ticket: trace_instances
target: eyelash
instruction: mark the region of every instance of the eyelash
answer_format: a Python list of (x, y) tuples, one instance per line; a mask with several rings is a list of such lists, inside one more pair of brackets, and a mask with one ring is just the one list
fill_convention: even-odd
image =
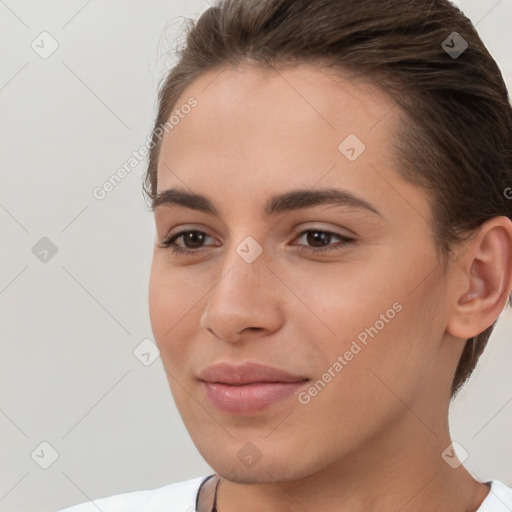
[[(355, 239), (341, 235), (337, 233), (319, 229), (307, 229), (298, 233), (296, 237), (300, 238), (305, 234), (312, 232), (327, 234), (338, 238), (344, 243), (334, 246), (330, 245), (320, 248), (309, 248), (312, 253), (320, 253), (328, 251), (338, 250), (346, 245), (358, 243)], [(202, 248), (194, 249), (187, 249), (174, 244), (175, 240), (188, 233), (197, 233), (208, 236), (208, 234), (202, 231), (196, 230), (186, 230), (175, 234), (166, 236), (160, 246), (161, 248), (170, 249), (173, 254), (191, 254), (196, 253)], [(302, 246), (300, 250), (302, 251), (309, 249), (307, 247)]]

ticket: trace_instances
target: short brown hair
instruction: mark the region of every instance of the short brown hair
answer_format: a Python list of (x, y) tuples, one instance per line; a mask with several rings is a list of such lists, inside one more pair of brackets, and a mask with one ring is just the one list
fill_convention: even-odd
[[(441, 260), (445, 265), (454, 244), (460, 242), (486, 220), (503, 215), (512, 219), (512, 202), (504, 193), (512, 184), (512, 110), (506, 86), (498, 66), (484, 45), (471, 21), (456, 7), (446, 0), (219, 0), (214, 6), (206, 10), (196, 22), (190, 22), (184, 46), (178, 52), (178, 62), (164, 79), (159, 90), (159, 107), (153, 131), (151, 151), (143, 188), (146, 198), (154, 199), (157, 188), (157, 166), (160, 148), (162, 127), (168, 120), (181, 94), (200, 75), (229, 65), (236, 66), (250, 60), (261, 66), (288, 65), (318, 63), (333, 69), (348, 70), (375, 81), (393, 97), (405, 114), (394, 144), (400, 164), (398, 170), (404, 179), (427, 190), (433, 214), (432, 234)], [(472, 372), (495, 326), (495, 322), (480, 334), (467, 340), (452, 382), (452, 399)], [(450, 54), (446, 48), (455, 46), (454, 38), (469, 45), (461, 55)]]

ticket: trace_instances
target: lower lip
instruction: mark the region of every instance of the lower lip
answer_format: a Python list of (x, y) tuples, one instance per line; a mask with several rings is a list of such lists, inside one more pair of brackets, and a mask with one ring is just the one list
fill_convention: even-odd
[(245, 415), (253, 414), (263, 410), (273, 404), (288, 397), (293, 394), (305, 385), (308, 381), (286, 383), (282, 382), (268, 383), (257, 383), (242, 385), (231, 385), (216, 383), (202, 382), (209, 400), (219, 409), (224, 412), (232, 414)]

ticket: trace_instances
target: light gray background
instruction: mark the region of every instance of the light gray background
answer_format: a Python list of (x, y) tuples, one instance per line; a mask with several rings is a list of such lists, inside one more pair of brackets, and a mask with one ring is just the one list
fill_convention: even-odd
[[(147, 305), (147, 290), (154, 235), (153, 222), (140, 193), (145, 160), (101, 201), (94, 198), (91, 191), (105, 182), (145, 141), (153, 125), (158, 81), (173, 62), (172, 49), (185, 17), (197, 17), (209, 4), (202, 0), (58, 1), (0, 0), (1, 67), (0, 72), (0, 227), (1, 258), (0, 263), (0, 512), (52, 511), (93, 498), (161, 485), (212, 473), (191, 442), (174, 405), (160, 359), (146, 367), (132, 351), (146, 338), (152, 338)], [(512, 313), (506, 308), (476, 373), (454, 404), (451, 419), (453, 437), (470, 453), (465, 466), (481, 480), (498, 479), (512, 486), (512, 381), (510, 376)], [(470, 0), (458, 2), (475, 24), (512, 87), (512, 0)], [(30, 47), (43, 30), (49, 32), (60, 47), (45, 60)], [(57, 246), (57, 253), (44, 264), (32, 252), (33, 245), (46, 236)], [(41, 442), (50, 443), (59, 456), (47, 470), (39, 466), (50, 460), (51, 450)]]

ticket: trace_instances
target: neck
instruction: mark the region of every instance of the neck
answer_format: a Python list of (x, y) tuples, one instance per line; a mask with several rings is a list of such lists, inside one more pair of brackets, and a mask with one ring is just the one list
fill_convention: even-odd
[[(367, 512), (378, 510), (382, 512), (415, 512), (419, 510), (434, 510), (438, 512), (475, 512), (489, 492), (489, 488), (472, 477), (462, 465), (454, 469), (440, 456), (451, 442), (447, 422), (436, 430), (429, 429), (414, 414), (407, 414), (407, 421), (393, 429), (384, 437), (380, 436), (365, 442), (364, 448), (347, 454), (330, 467), (285, 481), (275, 474), (271, 477), (273, 469), (260, 467), (260, 474), (231, 474), (218, 488), (217, 503), (219, 512), (259, 512), (263, 510), (270, 512), (294, 512), (298, 509), (320, 512), (342, 511)], [(211, 512), (213, 503), (213, 488), (218, 480), (210, 478), (213, 484), (209, 490), (211, 498), (207, 500), (209, 508), (200, 508), (198, 512)], [(456, 462), (451, 458), (452, 465)]]

